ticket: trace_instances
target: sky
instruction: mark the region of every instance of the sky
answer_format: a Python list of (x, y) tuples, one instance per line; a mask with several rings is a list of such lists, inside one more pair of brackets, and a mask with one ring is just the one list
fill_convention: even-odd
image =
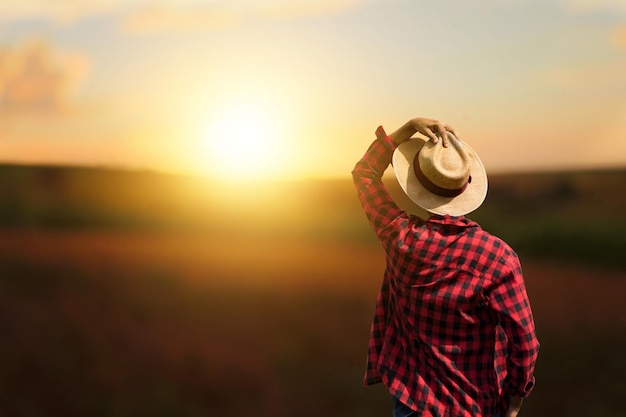
[(415, 116), (437, 118), (453, 126), (478, 153), (490, 172), (626, 167), (626, 1), (620, 0), (223, 0), (13, 0), (0, 2), (0, 163), (89, 165), (198, 174), (220, 179), (313, 178), (346, 177), (372, 140), (378, 124), (390, 132)]

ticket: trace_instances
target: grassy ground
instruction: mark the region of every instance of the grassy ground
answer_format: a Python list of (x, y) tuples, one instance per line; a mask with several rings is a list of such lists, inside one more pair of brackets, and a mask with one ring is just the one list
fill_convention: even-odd
[[(252, 413), (263, 416), (389, 416), (389, 399), (382, 387), (360, 388), (370, 320), (383, 269), (383, 255), (366, 224), (349, 182), (293, 184), (252, 192), (248, 200), (235, 190), (223, 190), (201, 181), (149, 174), (43, 168), (4, 167), (0, 177), (4, 192), (0, 200), (0, 416), (232, 416)], [(623, 248), (623, 195), (608, 197), (593, 188), (599, 178), (604, 185), (623, 177), (614, 173), (570, 174), (493, 178), (489, 202), (474, 215), (486, 227), (508, 240), (520, 251), (542, 346), (537, 372), (538, 385), (524, 407), (522, 415), (612, 417), (624, 415), (621, 395), (625, 390), (626, 313), (622, 305), (626, 290), (626, 274), (622, 258), (610, 251)]]
[[(0, 302), (4, 342), (0, 347), (0, 403), (4, 415), (21, 416), (239, 415), (254, 409), (257, 415), (278, 416), (356, 415), (387, 416), (389, 401), (382, 387), (360, 388), (370, 316), (382, 269), (382, 254), (377, 247), (304, 241), (230, 241), (167, 234), (80, 232), (8, 232), (2, 233), (0, 264)], [(542, 350), (537, 370), (538, 386), (525, 406), (525, 415), (548, 416), (617, 416), (621, 411), (621, 394), (624, 390), (626, 317), (622, 305), (626, 274), (528, 260), (525, 265), (528, 290), (534, 307)]]

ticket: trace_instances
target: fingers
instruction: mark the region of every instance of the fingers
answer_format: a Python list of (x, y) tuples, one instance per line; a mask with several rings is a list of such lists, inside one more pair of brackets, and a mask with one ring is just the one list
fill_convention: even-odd
[(444, 147), (448, 147), (449, 143), (449, 140), (446, 128), (444, 126), (441, 122), (437, 122), (436, 126), (435, 126), (438, 133), (442, 140), (442, 143)]
[(431, 133), (427, 135), (433, 140), (436, 145), (441, 137), (443, 147), (449, 147), (449, 142), (448, 131), (450, 131), (449, 126), (445, 125), (439, 121), (433, 120), (430, 126), (424, 129)]
[(448, 131), (453, 134), (455, 138), (459, 141), (461, 141), (461, 139), (459, 135), (456, 131), (455, 129), (448, 125), (445, 125), (447, 131)]
[(423, 129), (423, 133), (429, 137), (433, 142), (435, 144), (437, 144), (439, 139), (437, 136), (429, 127), (425, 126)]
[(445, 124), (438, 120), (422, 118), (417, 118), (412, 120), (417, 131), (425, 135), (436, 145), (441, 137), (443, 147), (448, 147), (450, 143), (450, 139), (448, 135), (448, 132), (452, 134), (457, 140), (461, 140), (457, 132), (449, 125)]

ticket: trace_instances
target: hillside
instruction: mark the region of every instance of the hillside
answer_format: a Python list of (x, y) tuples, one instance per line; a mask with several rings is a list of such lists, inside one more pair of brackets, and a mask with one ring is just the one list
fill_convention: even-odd
[[(375, 243), (360, 207), (350, 180), (300, 181), (273, 183), (241, 183), (219, 184), (205, 179), (148, 172), (69, 167), (34, 167), (5, 165), (0, 167), (0, 227), (59, 229), (172, 230), (221, 235), (252, 235), (268, 238), (295, 236), (326, 239), (344, 239)], [(491, 175), (489, 193), (485, 204), (470, 216), (491, 232), (505, 239), (518, 251), (536, 256), (556, 257), (626, 268), (626, 262), (620, 252), (626, 245), (626, 169), (619, 170)], [(386, 177), (389, 190), (401, 206), (412, 212), (417, 212), (400, 190), (394, 179)]]

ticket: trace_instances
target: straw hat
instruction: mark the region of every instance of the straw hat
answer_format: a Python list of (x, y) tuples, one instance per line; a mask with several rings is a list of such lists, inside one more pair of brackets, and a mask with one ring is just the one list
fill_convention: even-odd
[(436, 144), (431, 140), (427, 141), (421, 138), (413, 138), (400, 144), (394, 152), (392, 162), (396, 177), (404, 191), (412, 201), (424, 209), (434, 214), (460, 216), (468, 213), (478, 208), (486, 197), (488, 185), (486, 172), (482, 163), (476, 153), (467, 144), (456, 139), (452, 134), (448, 132), (449, 144), (447, 148), (442, 146), (441, 140)]

